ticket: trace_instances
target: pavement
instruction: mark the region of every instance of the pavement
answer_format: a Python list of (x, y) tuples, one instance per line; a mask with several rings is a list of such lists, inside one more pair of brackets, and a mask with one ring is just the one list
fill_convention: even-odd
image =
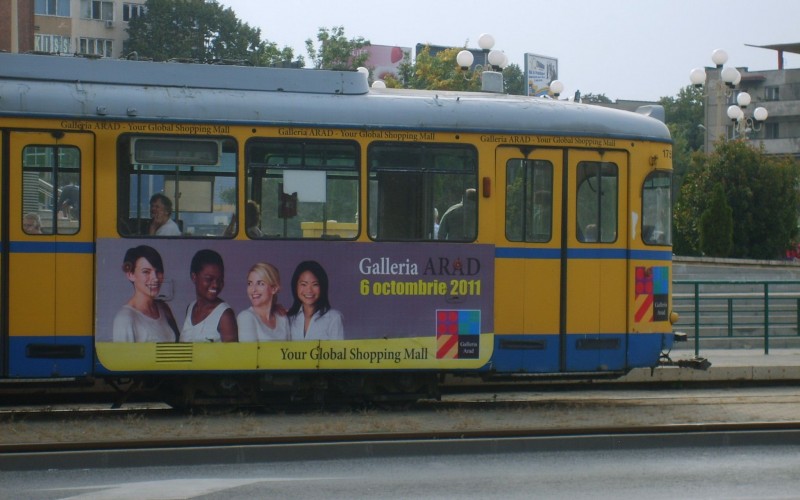
[(771, 349), (767, 355), (762, 349), (701, 349), (698, 355), (712, 364), (706, 369), (699, 369), (681, 365), (691, 365), (696, 358), (694, 348), (691, 349), (673, 349), (669, 357), (678, 366), (665, 366), (654, 369), (636, 369), (618, 380), (618, 382), (638, 383), (651, 382), (703, 382), (736, 381), (761, 382), (800, 381), (800, 349), (786, 348)]

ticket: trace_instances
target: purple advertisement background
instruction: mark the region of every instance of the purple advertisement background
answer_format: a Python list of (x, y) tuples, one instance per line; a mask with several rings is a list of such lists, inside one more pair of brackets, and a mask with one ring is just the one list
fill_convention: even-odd
[[(255, 262), (267, 262), (277, 266), (281, 276), (281, 289), (277, 300), (287, 309), (292, 305), (291, 278), (297, 264), (305, 260), (317, 260), (327, 272), (330, 284), (329, 296), (332, 308), (342, 312), (345, 340), (436, 336), (436, 309), (481, 310), (481, 333), (493, 331), (494, 246), (436, 243), (374, 243), (303, 241), (258, 241), (147, 239), (102, 239), (97, 242), (97, 318), (96, 341), (112, 341), (113, 316), (132, 296), (132, 286), (122, 270), (123, 256), (128, 249), (140, 245), (150, 245), (160, 253), (165, 267), (164, 281), (172, 283), (172, 298), (168, 303), (180, 327), (183, 323), (188, 305), (196, 297), (189, 269), (192, 256), (200, 249), (208, 248), (221, 253), (225, 266), (225, 286), (220, 296), (238, 313), (250, 306), (246, 291), (247, 272)], [(403, 282), (413, 282), (424, 286), (426, 293), (419, 295), (405, 295)], [(451, 295), (454, 285), (459, 295), (455, 298)]]

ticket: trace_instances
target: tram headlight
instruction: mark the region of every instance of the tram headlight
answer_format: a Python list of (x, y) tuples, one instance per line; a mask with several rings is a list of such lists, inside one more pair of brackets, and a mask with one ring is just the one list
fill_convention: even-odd
[(669, 316), (669, 320), (671, 324), (673, 324), (677, 323), (680, 317), (678, 313), (674, 311), (672, 311)]

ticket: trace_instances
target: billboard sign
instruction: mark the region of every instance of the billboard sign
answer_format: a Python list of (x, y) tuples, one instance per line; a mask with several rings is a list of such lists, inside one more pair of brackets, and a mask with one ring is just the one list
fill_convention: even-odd
[(408, 54), (409, 58), (411, 57), (411, 48), (407, 47), (403, 47), (382, 45), (369, 45), (361, 48), (354, 56), (358, 56), (366, 52), (369, 56), (365, 62), (365, 66), (371, 70), (374, 79), (384, 79), (388, 74), (397, 77), (399, 73), (399, 66), (402, 62), (405, 55)]
[(534, 96), (542, 96), (550, 94), (550, 85), (552, 81), (558, 79), (558, 59), (552, 57), (528, 53), (525, 53), (525, 73), (527, 84), (527, 95)]

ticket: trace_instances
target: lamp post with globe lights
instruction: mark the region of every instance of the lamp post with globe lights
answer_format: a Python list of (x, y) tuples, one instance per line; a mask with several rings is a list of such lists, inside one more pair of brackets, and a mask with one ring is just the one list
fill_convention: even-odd
[[(751, 103), (752, 99), (749, 93), (736, 89), (742, 78), (741, 74), (734, 66), (723, 67), (728, 59), (727, 53), (720, 48), (712, 52), (712, 61), (715, 65), (711, 72), (712, 76), (709, 82), (705, 68), (695, 68), (690, 73), (690, 81), (696, 87), (706, 86), (706, 91), (704, 95), (705, 125), (706, 138), (705, 143), (705, 153), (712, 152), (714, 138), (721, 136), (734, 139), (739, 138), (748, 138), (752, 133), (761, 130), (762, 125), (768, 116), (768, 111), (763, 107), (756, 107), (751, 116), (747, 116), (745, 111)], [(728, 133), (726, 122), (722, 115), (723, 111), (732, 123), (732, 130)], [(735, 97), (736, 104), (727, 104), (726, 101)]]
[[(473, 69), (480, 72), (481, 80), (481, 91), (500, 93), (505, 92), (502, 70), (509, 64), (507, 55), (502, 51), (493, 49), (496, 40), (491, 34), (485, 33), (478, 36), (478, 44), (483, 54), (483, 64), (478, 64), (473, 67), (475, 60), (474, 51), (464, 49), (457, 53), (456, 60), (458, 65), (463, 72)], [(550, 94), (556, 98), (564, 91), (564, 84), (558, 80), (553, 80), (550, 84)]]
[(759, 107), (755, 108), (751, 117), (747, 117), (744, 111), (751, 102), (751, 96), (746, 92), (739, 92), (736, 98), (737, 104), (729, 106), (727, 110), (727, 117), (733, 121), (733, 139), (737, 138), (737, 133), (740, 138), (747, 138), (752, 131), (760, 131), (763, 123), (768, 117), (768, 111), (763, 107)]
[[(479, 35), (478, 44), (484, 55), (484, 63), (480, 66), (481, 70), (481, 78), (482, 90), (488, 92), (496, 92), (500, 93), (504, 92), (504, 88), (502, 71), (508, 64), (508, 59), (504, 52), (497, 50), (493, 50), (495, 39), (491, 34), (486, 33)], [(472, 67), (474, 60), (474, 56), (471, 51), (464, 49), (457, 54), (456, 59), (458, 65), (462, 71), (467, 71)], [(478, 67), (474, 68), (477, 72)]]

